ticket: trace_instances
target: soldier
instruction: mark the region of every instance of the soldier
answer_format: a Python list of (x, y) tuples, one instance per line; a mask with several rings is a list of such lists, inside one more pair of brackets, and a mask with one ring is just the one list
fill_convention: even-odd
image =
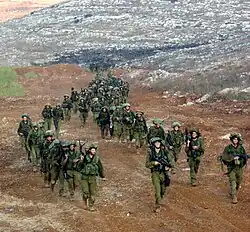
[(109, 111), (110, 115), (110, 132), (111, 140), (113, 138), (114, 134), (114, 119), (113, 118), (114, 112), (116, 109), (116, 107), (115, 106), (111, 106)]
[(237, 192), (239, 189), (242, 181), (243, 171), (244, 166), (246, 165), (248, 156), (247, 155), (244, 147), (242, 144), (242, 139), (240, 135), (241, 134), (234, 133), (230, 135), (231, 144), (227, 145), (225, 148), (221, 157), (222, 162), (227, 166), (227, 174), (229, 178), (230, 188), (230, 194), (232, 198), (232, 202), (233, 204), (237, 204), (238, 200), (237, 199)]
[(70, 99), (72, 103), (73, 113), (76, 114), (78, 110), (78, 104), (79, 96), (76, 90), (75, 92), (73, 87), (70, 89), (72, 90)]
[(98, 98), (94, 98), (93, 101), (91, 108), (91, 109), (93, 116), (93, 122), (96, 123), (97, 123), (97, 119), (101, 110), (102, 106), (98, 100)]
[(163, 199), (166, 191), (166, 186), (167, 188), (170, 184), (169, 170), (172, 166), (173, 165), (173, 161), (167, 150), (163, 148), (164, 144), (162, 143), (164, 142), (161, 138), (157, 137), (154, 137), (150, 139), (150, 146), (148, 149), (146, 160), (146, 164), (145, 166), (151, 170), (151, 176), (155, 191), (155, 212), (159, 212), (160, 210), (160, 206)]
[(56, 136), (57, 139), (59, 136), (61, 125), (61, 121), (65, 120), (64, 119), (63, 109), (61, 107), (60, 103), (58, 103), (55, 108), (53, 108), (52, 112), (54, 124)]
[(37, 168), (39, 167), (41, 162), (40, 161), (40, 154), (41, 136), (41, 132), (40, 132), (38, 124), (34, 122), (33, 124), (32, 122), (32, 128), (29, 133), (27, 139), (27, 141), (28, 149), (31, 154), (31, 160), (33, 167), (33, 171), (36, 172), (37, 172)]
[(73, 106), (68, 94), (66, 94), (65, 93), (64, 98), (62, 105), (63, 111), (65, 122), (69, 122), (71, 118), (71, 110)]
[(49, 130), (51, 130), (52, 122), (52, 108), (50, 104), (46, 104), (42, 112), (42, 116), (44, 119), (45, 124), (44, 126), (46, 131)]
[(139, 149), (144, 145), (146, 145), (146, 140), (148, 128), (147, 129), (146, 121), (143, 115), (144, 115), (144, 113), (140, 111), (137, 111), (136, 114), (134, 128), (134, 138), (136, 142), (136, 145), (137, 153), (139, 153)]
[(17, 132), (20, 138), (21, 144), (22, 147), (24, 148), (27, 155), (28, 160), (31, 162), (30, 155), (30, 153), (28, 149), (28, 145), (27, 141), (28, 135), (31, 129), (32, 129), (32, 125), (31, 121), (26, 113), (21, 116), (22, 119), (19, 125)]
[(125, 143), (128, 143), (128, 148), (132, 147), (131, 146), (131, 142), (133, 138), (133, 128), (135, 117), (134, 111), (133, 113), (130, 108), (130, 104), (129, 103), (125, 103), (124, 105), (123, 103), (122, 117), (123, 131), (123, 135)]
[(172, 151), (174, 156), (175, 162), (177, 162), (179, 157), (179, 155), (181, 151), (182, 146), (184, 143), (184, 135), (180, 129), (181, 125), (179, 122), (174, 122), (172, 125), (173, 130), (168, 133), (166, 137), (166, 145), (168, 148), (168, 149)]
[(43, 172), (44, 178), (44, 184), (45, 188), (49, 188), (51, 183), (51, 159), (52, 151), (53, 147), (54, 135), (53, 131), (46, 131), (45, 134), (45, 140), (42, 144), (40, 149), (41, 157), (41, 171)]
[(97, 148), (98, 147), (94, 144), (90, 144), (87, 149), (86, 155), (81, 157), (79, 164), (79, 169), (82, 175), (82, 188), (83, 200), (85, 205), (84, 206), (87, 210), (94, 211), (95, 211), (94, 205), (96, 197), (96, 192), (97, 184), (96, 177), (99, 176), (105, 180), (105, 178), (103, 170), (103, 166), (101, 162), (100, 157), (96, 154)]
[(76, 143), (77, 142), (73, 141), (69, 143), (69, 148), (66, 152), (64, 162), (63, 160), (64, 174), (65, 178), (68, 185), (68, 189), (70, 194), (70, 199), (73, 200), (74, 193), (77, 181), (77, 172), (76, 174), (77, 167), (77, 163), (80, 159), (80, 154), (76, 149)]
[(196, 186), (196, 175), (197, 175), (201, 159), (201, 157), (204, 153), (204, 144), (203, 139), (201, 136), (201, 135), (197, 129), (194, 128), (190, 130), (190, 140), (188, 140), (186, 146), (185, 150), (188, 158), (187, 161), (189, 163), (190, 171), (190, 181), (192, 186)]
[(100, 112), (98, 117), (97, 120), (98, 124), (100, 127), (101, 131), (101, 135), (102, 139), (107, 138), (109, 132), (110, 126), (110, 115), (108, 111), (107, 107), (102, 107), (101, 112)]
[(117, 106), (113, 114), (112, 120), (113, 124), (114, 136), (117, 141), (121, 143), (122, 129), (122, 108), (121, 106)]
[(82, 126), (84, 126), (86, 122), (87, 116), (88, 118), (88, 113), (89, 109), (87, 103), (85, 99), (81, 98), (80, 101), (79, 106), (78, 104), (78, 109), (80, 113), (80, 116), (79, 116), (82, 123)]
[(152, 121), (154, 125), (149, 128), (149, 130), (147, 138), (148, 138), (148, 143), (150, 143), (150, 139), (154, 137), (158, 137), (162, 139), (164, 142), (162, 143), (165, 143), (165, 136), (166, 138), (165, 132), (162, 126), (161, 125), (163, 124), (163, 120), (156, 118), (157, 119), (153, 119), (153, 121)]

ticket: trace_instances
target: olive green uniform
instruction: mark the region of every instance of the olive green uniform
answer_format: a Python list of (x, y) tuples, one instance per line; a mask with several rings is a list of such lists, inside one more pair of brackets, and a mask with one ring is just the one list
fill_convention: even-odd
[(246, 152), (242, 144), (240, 144), (236, 147), (231, 144), (227, 146), (226, 146), (224, 150), (221, 158), (223, 162), (227, 165), (227, 174), (229, 178), (231, 194), (233, 198), (236, 194), (237, 189), (238, 190), (240, 185), (242, 181), (243, 172), (243, 168), (246, 164), (246, 159), (243, 158), (242, 155), (246, 155)]
[(160, 126), (161, 127), (151, 126), (149, 129), (147, 139), (148, 137), (148, 142), (149, 142), (151, 138), (158, 137), (162, 139), (164, 142), (165, 140), (165, 133), (164, 129)]
[(86, 154), (83, 159), (79, 164), (79, 171), (81, 172), (82, 176), (82, 190), (83, 200), (86, 201), (89, 199), (89, 206), (91, 207), (94, 205), (96, 197), (97, 182), (97, 178), (95, 177), (99, 176), (104, 179), (104, 175), (103, 166), (101, 162), (100, 158), (98, 155), (94, 155), (91, 159), (90, 154)]
[[(195, 139), (190, 138), (189, 146), (186, 147), (185, 150), (187, 154), (188, 158), (188, 161), (190, 169), (190, 181), (193, 186), (196, 182), (196, 175), (197, 175), (201, 159), (201, 157), (204, 153), (204, 143), (203, 138), (199, 136)], [(198, 149), (196, 150), (195, 151), (192, 147), (194, 146), (198, 146)]]
[(152, 181), (155, 191), (155, 201), (156, 207), (159, 207), (165, 194), (166, 188), (167, 187), (165, 183), (166, 179), (167, 178), (169, 174), (168, 173), (162, 165), (157, 165), (157, 166), (154, 164), (156, 160), (160, 159), (158, 158), (163, 158), (168, 161), (169, 167), (173, 166), (173, 161), (171, 155), (170, 157), (167, 151), (167, 150), (160, 149), (158, 153), (157, 153), (155, 148), (153, 147), (152, 147), (148, 149), (145, 166), (151, 170), (151, 177)]

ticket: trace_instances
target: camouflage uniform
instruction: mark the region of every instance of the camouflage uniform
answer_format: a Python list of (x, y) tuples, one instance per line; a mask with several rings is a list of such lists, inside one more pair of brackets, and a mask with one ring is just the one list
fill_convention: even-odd
[[(199, 131), (196, 129), (192, 129), (190, 132), (190, 139), (187, 143), (185, 150), (187, 154), (188, 158), (188, 161), (190, 169), (190, 181), (192, 186), (196, 186), (196, 175), (197, 175), (201, 159), (201, 157), (204, 153), (204, 143), (203, 139), (200, 135)], [(191, 137), (194, 132), (198, 135), (197, 136), (196, 138)], [(193, 149), (196, 145), (197, 149)]]
[(44, 119), (45, 126), (44, 124), (44, 126), (46, 131), (49, 130), (51, 130), (52, 122), (52, 106), (51, 108), (50, 104), (49, 104), (45, 105), (45, 106), (42, 112), (42, 116)]
[(232, 197), (232, 203), (237, 203), (237, 191), (239, 188), (242, 181), (243, 171), (243, 169), (246, 164), (247, 160), (246, 153), (245, 149), (241, 143), (241, 136), (238, 134), (231, 134), (230, 139), (233, 142), (233, 139), (237, 138), (239, 143), (235, 146), (233, 143), (227, 146), (226, 146), (224, 150), (221, 158), (224, 163), (227, 167), (227, 174), (229, 178), (230, 188), (230, 193)]
[[(155, 145), (156, 142), (160, 142), (161, 144), (162, 145), (163, 140), (161, 138), (155, 137), (150, 140), (150, 146), (148, 149), (145, 166), (151, 170), (151, 176), (155, 191), (155, 204), (156, 210), (159, 209), (161, 203), (165, 194), (166, 188), (170, 183), (170, 179), (168, 171), (171, 167), (173, 163), (173, 161), (167, 150), (162, 148), (162, 146), (159, 147), (159, 149), (156, 148)], [(165, 159), (163, 160), (167, 163), (160, 163), (160, 159)]]

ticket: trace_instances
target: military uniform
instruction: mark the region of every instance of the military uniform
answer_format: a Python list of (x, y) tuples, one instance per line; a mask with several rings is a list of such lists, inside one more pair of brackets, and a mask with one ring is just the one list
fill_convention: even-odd
[(96, 102), (95, 100), (92, 105), (91, 109), (93, 116), (93, 122), (96, 123), (97, 123), (97, 119), (101, 110), (102, 106), (100, 103), (99, 101), (98, 103), (98, 98)]
[[(29, 133), (32, 128), (32, 124), (30, 119), (29, 119), (28, 115), (24, 114), (21, 116), (23, 120), (19, 123), (19, 126), (17, 132), (19, 136), (21, 144), (21, 145), (25, 150), (29, 160), (31, 161), (30, 158), (30, 152), (29, 152), (27, 140), (28, 136)], [(24, 118), (27, 118), (27, 120), (24, 120)]]
[(147, 127), (145, 118), (143, 116), (143, 112), (136, 112), (136, 114), (134, 126), (134, 136), (133, 136), (135, 140), (136, 144), (136, 148), (138, 149), (142, 147), (144, 145), (146, 145), (146, 140), (148, 128)]
[(78, 106), (78, 109), (80, 113), (80, 116), (79, 116), (82, 123), (82, 126), (84, 126), (86, 122), (88, 115), (88, 109), (89, 111), (87, 103), (85, 99), (80, 99), (80, 102)]
[(133, 113), (130, 109), (126, 109), (126, 107), (130, 107), (130, 104), (126, 103), (124, 104), (123, 105), (122, 116), (123, 134), (124, 141), (129, 143), (129, 147), (131, 146), (130, 142), (132, 141), (133, 137), (133, 129), (135, 117), (134, 111)]
[(247, 161), (246, 152), (244, 147), (241, 143), (241, 139), (240, 135), (236, 134), (232, 134), (230, 137), (231, 141), (235, 138), (237, 138), (239, 142), (236, 146), (233, 144), (226, 146), (221, 157), (222, 160), (227, 167), (227, 174), (229, 178), (230, 188), (230, 195), (231, 193), (233, 203), (237, 203), (237, 191), (239, 188), (242, 181), (243, 171), (244, 166), (245, 166)]
[(97, 119), (97, 121), (100, 127), (101, 131), (101, 136), (103, 139), (108, 136), (109, 131), (110, 127), (110, 115), (107, 108), (105, 107), (103, 107)]
[(64, 119), (63, 109), (61, 108), (60, 104), (56, 104), (58, 105), (54, 108), (53, 107), (52, 113), (55, 130), (56, 136), (58, 139), (60, 131), (61, 127), (61, 123)]
[(44, 124), (45, 124), (44, 126), (46, 131), (49, 130), (51, 130), (52, 122), (52, 106), (51, 108), (50, 104), (49, 104), (45, 105), (45, 106), (42, 112), (42, 116), (44, 119)]
[(154, 119), (153, 122), (154, 126), (151, 126), (149, 129), (147, 137), (148, 139), (148, 143), (150, 143), (150, 139), (155, 137), (159, 137), (160, 138), (164, 141), (163, 143), (165, 143), (165, 137), (166, 137), (165, 132), (161, 125), (163, 122), (162, 120), (158, 119)]
[(91, 155), (90, 151), (92, 148), (97, 149), (97, 145), (91, 144), (88, 148), (86, 155), (83, 158), (80, 162), (78, 167), (82, 175), (82, 189), (83, 199), (87, 207), (91, 207), (88, 209), (93, 210), (95, 209), (93, 207), (95, 202), (96, 196), (97, 181), (96, 177), (99, 176), (102, 178), (106, 178), (104, 176), (103, 166), (101, 162), (100, 158), (97, 154), (93, 155)]
[(69, 148), (65, 153), (65, 159), (63, 162), (65, 177), (67, 183), (71, 199), (74, 195), (74, 191), (76, 186), (77, 180), (77, 162), (80, 158), (80, 153), (74, 149), (72, 151), (70, 148), (71, 145), (76, 146), (76, 144), (75, 142), (71, 142), (70, 144), (69, 142)]
[[(190, 132), (190, 139), (188, 143), (187, 141), (187, 145), (185, 149), (186, 152), (188, 157), (188, 161), (190, 169), (190, 181), (192, 186), (196, 186), (196, 178), (198, 171), (201, 159), (201, 157), (204, 153), (205, 148), (204, 147), (204, 143), (203, 139), (200, 135), (199, 131), (195, 129), (192, 129)], [(193, 132), (197, 133), (197, 137), (195, 138), (191, 137)], [(194, 147), (197, 147), (197, 149), (194, 149)]]
[(70, 100), (71, 100), (72, 104), (73, 113), (76, 114), (78, 110), (78, 103), (79, 97), (77, 91), (74, 91), (74, 89), (72, 89)]
[(72, 106), (73, 108), (72, 102), (69, 97), (68, 95), (64, 95), (64, 99), (62, 105), (63, 110), (64, 118), (66, 122), (69, 122), (71, 118), (71, 114)]
[[(168, 149), (172, 151), (175, 159), (175, 162), (177, 162), (179, 155), (181, 151), (182, 146), (184, 143), (184, 134), (179, 130), (173, 130), (169, 132), (166, 137), (166, 145), (168, 148)], [(178, 127), (180, 127), (180, 124), (178, 122), (174, 122), (172, 126), (173, 128)]]
[[(53, 148), (54, 144), (53, 141), (54, 141), (53, 137), (54, 135), (52, 131), (46, 131), (45, 135), (45, 139), (47, 139), (42, 143), (40, 151), (41, 155), (41, 170), (44, 176), (44, 181), (45, 187), (50, 187), (51, 181), (51, 164), (53, 152)], [(48, 138), (51, 137), (51, 139)]]
[(40, 131), (37, 123), (33, 123), (32, 125), (33, 127), (31, 131), (29, 132), (27, 140), (28, 148), (31, 154), (31, 160), (33, 167), (33, 171), (35, 172), (37, 171), (37, 167), (39, 167), (41, 162), (40, 159), (41, 159), (40, 154), (41, 136), (41, 131)]
[(112, 120), (113, 124), (113, 125), (114, 130), (113, 128), (114, 133), (113, 131), (114, 137), (118, 140), (116, 141), (121, 141), (122, 131), (122, 118), (121, 107), (117, 106), (113, 114)]
[(150, 140), (150, 146), (148, 149), (145, 166), (151, 170), (151, 177), (152, 181), (155, 191), (155, 205), (156, 209), (155, 210), (159, 209), (161, 203), (165, 194), (166, 188), (170, 183), (170, 179), (168, 171), (172, 166), (173, 165), (173, 161), (167, 150), (162, 148), (162, 146), (160, 146), (158, 150), (154, 145), (156, 142), (160, 142), (162, 144), (163, 140), (159, 137), (155, 137)]

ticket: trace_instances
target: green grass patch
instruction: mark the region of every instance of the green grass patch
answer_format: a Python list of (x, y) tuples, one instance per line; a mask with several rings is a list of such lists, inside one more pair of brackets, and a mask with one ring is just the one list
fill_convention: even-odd
[(10, 67), (0, 67), (0, 96), (23, 96), (24, 94), (24, 90), (22, 86), (17, 82), (17, 76), (15, 71)]
[(24, 76), (27, 78), (31, 78), (29, 79), (40, 77), (40, 75), (32, 71), (29, 71), (31, 72), (27, 72)]

